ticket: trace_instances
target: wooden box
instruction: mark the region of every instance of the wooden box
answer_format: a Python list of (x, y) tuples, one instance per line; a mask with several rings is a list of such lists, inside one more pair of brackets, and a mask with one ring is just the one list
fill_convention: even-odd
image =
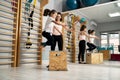
[(62, 51), (50, 51), (50, 52), (49, 56), (50, 54), (49, 60), (50, 58), (49, 63), (49, 69), (47, 70), (54, 71), (67, 71), (67, 61), (66, 52)]
[(103, 53), (103, 60), (110, 60), (110, 54), (109, 50), (101, 50), (98, 52)]
[(86, 63), (89, 64), (98, 64), (103, 63), (103, 54), (101, 53), (87, 53), (86, 56)]

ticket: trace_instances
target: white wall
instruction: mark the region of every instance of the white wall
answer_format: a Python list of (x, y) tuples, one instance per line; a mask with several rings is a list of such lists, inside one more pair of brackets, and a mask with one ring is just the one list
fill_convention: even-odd
[[(118, 31), (120, 31), (120, 21), (118, 22), (114, 22), (104, 23), (98, 24), (98, 26), (96, 30), (97, 33), (95, 34), (100, 37), (100, 33), (103, 32)], [(99, 45), (100, 45), (100, 42), (97, 41), (96, 44)]]
[(120, 20), (119, 22), (115, 22), (105, 23), (99, 24), (98, 27), (99, 32), (111, 31), (116, 30), (120, 30)]

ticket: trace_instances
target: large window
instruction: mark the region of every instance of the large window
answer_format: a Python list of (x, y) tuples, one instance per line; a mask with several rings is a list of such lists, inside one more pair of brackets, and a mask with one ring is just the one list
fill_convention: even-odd
[[(116, 54), (120, 53), (118, 51), (118, 46), (120, 43), (120, 37), (119, 39), (120, 35), (118, 32), (111, 32), (113, 33), (109, 32), (107, 33), (101, 33), (101, 46), (109, 46), (113, 45), (115, 55)], [(113, 53), (113, 52), (112, 51), (112, 53)]]
[(114, 45), (114, 53), (120, 53), (118, 51), (119, 39), (119, 34), (117, 33), (110, 33), (109, 36), (109, 44)]
[(107, 33), (102, 33), (101, 36), (101, 46), (106, 46), (104, 45), (108, 44), (107, 37), (108, 39)]

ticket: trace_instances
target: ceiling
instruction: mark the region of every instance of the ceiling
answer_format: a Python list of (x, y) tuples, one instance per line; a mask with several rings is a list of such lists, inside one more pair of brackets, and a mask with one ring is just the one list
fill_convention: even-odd
[(66, 11), (77, 15), (86, 17), (88, 19), (97, 23), (103, 23), (116, 21), (120, 21), (120, 15), (119, 17), (115, 17), (111, 18), (108, 16), (108, 13), (120, 12), (120, 7), (118, 7), (116, 3), (120, 2), (120, 0), (111, 2), (108, 3), (100, 4), (93, 6), (79, 9), (70, 11)]

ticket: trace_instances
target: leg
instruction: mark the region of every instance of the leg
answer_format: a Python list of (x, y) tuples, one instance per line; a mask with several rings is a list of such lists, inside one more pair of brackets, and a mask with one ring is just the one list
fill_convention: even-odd
[(86, 45), (84, 40), (82, 41), (80, 41), (80, 49), (81, 53), (82, 61), (84, 61), (84, 57)]
[(92, 45), (91, 51), (94, 51), (92, 50), (96, 49), (96, 45), (95, 45), (91, 43), (91, 47)]
[(56, 36), (53, 35), (54, 41), (54, 45), (51, 45), (51, 50), (53, 50), (54, 52), (56, 45)]
[(58, 47), (61, 52), (63, 49), (63, 40), (62, 35), (58, 37)]
[(44, 43), (47, 45), (44, 46), (50, 45), (50, 46), (54, 44), (53, 40), (54, 42), (54, 40), (52, 36), (51, 37), (50, 33), (43, 31), (42, 35), (48, 40)]
[(92, 50), (92, 46), (91, 43), (87, 42), (87, 46), (90, 48), (86, 49), (90, 51)]
[(81, 45), (79, 41), (79, 49), (78, 60), (80, 62), (81, 53), (81, 49), (80, 45)]

